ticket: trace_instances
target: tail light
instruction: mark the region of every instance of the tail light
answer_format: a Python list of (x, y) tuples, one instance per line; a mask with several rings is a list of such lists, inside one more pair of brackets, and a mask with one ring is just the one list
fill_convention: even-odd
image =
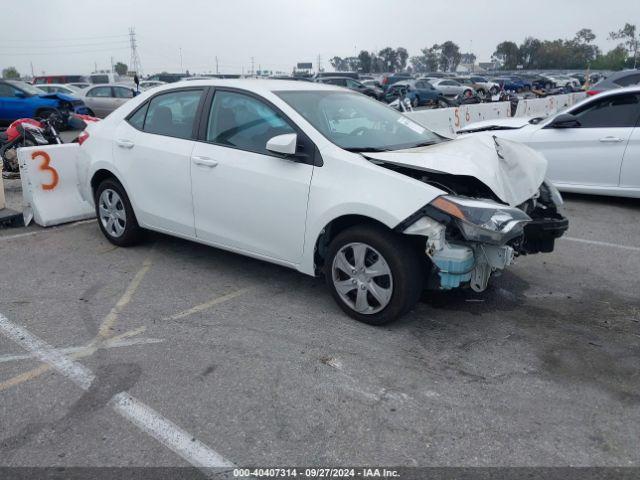
[(81, 145), (89, 138), (89, 133), (85, 131), (81, 132), (77, 139), (78, 144)]
[(588, 96), (593, 96), (598, 94), (602, 92), (599, 90), (589, 90), (586, 92)]

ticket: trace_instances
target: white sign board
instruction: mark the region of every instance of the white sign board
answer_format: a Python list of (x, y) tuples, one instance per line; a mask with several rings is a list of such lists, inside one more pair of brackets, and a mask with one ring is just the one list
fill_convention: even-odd
[(94, 208), (81, 197), (78, 188), (77, 163), (79, 159), (78, 150), (79, 144), (70, 144), (52, 145), (22, 148), (18, 149), (18, 158), (22, 183), (25, 225), (29, 223), (32, 215), (37, 224), (45, 227), (94, 217), (95, 213)]
[(469, 124), (483, 120), (509, 117), (511, 107), (509, 102), (494, 102), (496, 103), (473, 104), (452, 108), (415, 110), (404, 114), (417, 122), (435, 132), (448, 137), (455, 136), (457, 131)]

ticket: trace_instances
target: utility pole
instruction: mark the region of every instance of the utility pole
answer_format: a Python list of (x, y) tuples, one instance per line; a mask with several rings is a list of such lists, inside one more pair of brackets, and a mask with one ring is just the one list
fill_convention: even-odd
[(97, 62), (94, 62), (94, 73), (97, 73), (98, 71)]
[(180, 47), (179, 46), (180, 63), (180, 72), (183, 73), (184, 73), (183, 67), (183, 63), (182, 48)]
[(254, 58), (252, 55), (251, 60), (251, 76), (253, 76), (255, 75), (254, 66)]
[(31, 73), (32, 79), (35, 76), (34, 71), (33, 63), (31, 62), (30, 61)]
[(317, 59), (317, 72), (320, 73), (321, 71), (321, 56), (322, 55), (318, 54)]
[(110, 59), (111, 69), (111, 73), (113, 74), (115, 73), (114, 68), (114, 63), (113, 56), (111, 56)]
[(219, 67), (218, 62), (218, 58), (216, 55), (215, 60), (216, 70), (216, 74), (219, 74)]

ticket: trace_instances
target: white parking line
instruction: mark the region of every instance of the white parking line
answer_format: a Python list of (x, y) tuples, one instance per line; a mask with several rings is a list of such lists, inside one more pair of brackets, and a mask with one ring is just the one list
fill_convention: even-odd
[(593, 240), (589, 240), (571, 237), (561, 237), (561, 239), (574, 242), (594, 245), (599, 246), (622, 249), (632, 251), (640, 251), (640, 247), (624, 245), (607, 242), (597, 241)]
[[(194, 466), (201, 468), (233, 467), (233, 464), (188, 433), (170, 421), (162, 417), (159, 413), (133, 397), (126, 392), (119, 392), (109, 401), (109, 405), (120, 415)], [(66, 357), (61, 353), (22, 327), (13, 323), (0, 312), (0, 331), (6, 336), (39, 359), (58, 371), (84, 390), (88, 390), (95, 379), (95, 375), (85, 366)]]
[[(98, 348), (100, 349), (107, 349), (152, 344), (164, 342), (164, 339), (146, 338), (142, 338), (138, 339), (125, 339), (114, 341), (108, 341)], [(0, 355), (0, 363), (5, 363), (15, 361), (25, 360), (37, 358), (34, 353), (27, 353), (29, 354), (9, 355)], [(68, 355), (83, 351), (91, 347), (86, 346), (69, 347), (56, 349), (54, 350), (64, 355)]]

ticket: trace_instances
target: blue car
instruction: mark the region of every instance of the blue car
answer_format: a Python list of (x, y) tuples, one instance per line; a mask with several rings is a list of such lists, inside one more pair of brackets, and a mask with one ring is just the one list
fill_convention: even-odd
[(0, 80), (0, 124), (8, 124), (20, 118), (45, 118), (55, 114), (62, 115), (73, 112), (80, 114), (94, 115), (92, 111), (85, 105), (83, 101), (71, 95), (56, 93), (49, 94), (33, 86), (23, 82), (10, 80)]
[(527, 84), (529, 90), (531, 87), (531, 82), (525, 82), (519, 79), (515, 79), (516, 77), (498, 77), (490, 81), (499, 84), (501, 89), (509, 91), (514, 91), (519, 93), (527, 89)]
[(449, 106), (449, 102), (444, 96), (441, 91), (435, 88), (427, 80), (421, 79), (416, 80), (409, 80), (396, 82), (387, 89), (384, 96), (384, 102), (385, 100), (388, 104), (400, 96), (405, 95), (410, 101), (413, 107), (432, 105), (443, 107)]

